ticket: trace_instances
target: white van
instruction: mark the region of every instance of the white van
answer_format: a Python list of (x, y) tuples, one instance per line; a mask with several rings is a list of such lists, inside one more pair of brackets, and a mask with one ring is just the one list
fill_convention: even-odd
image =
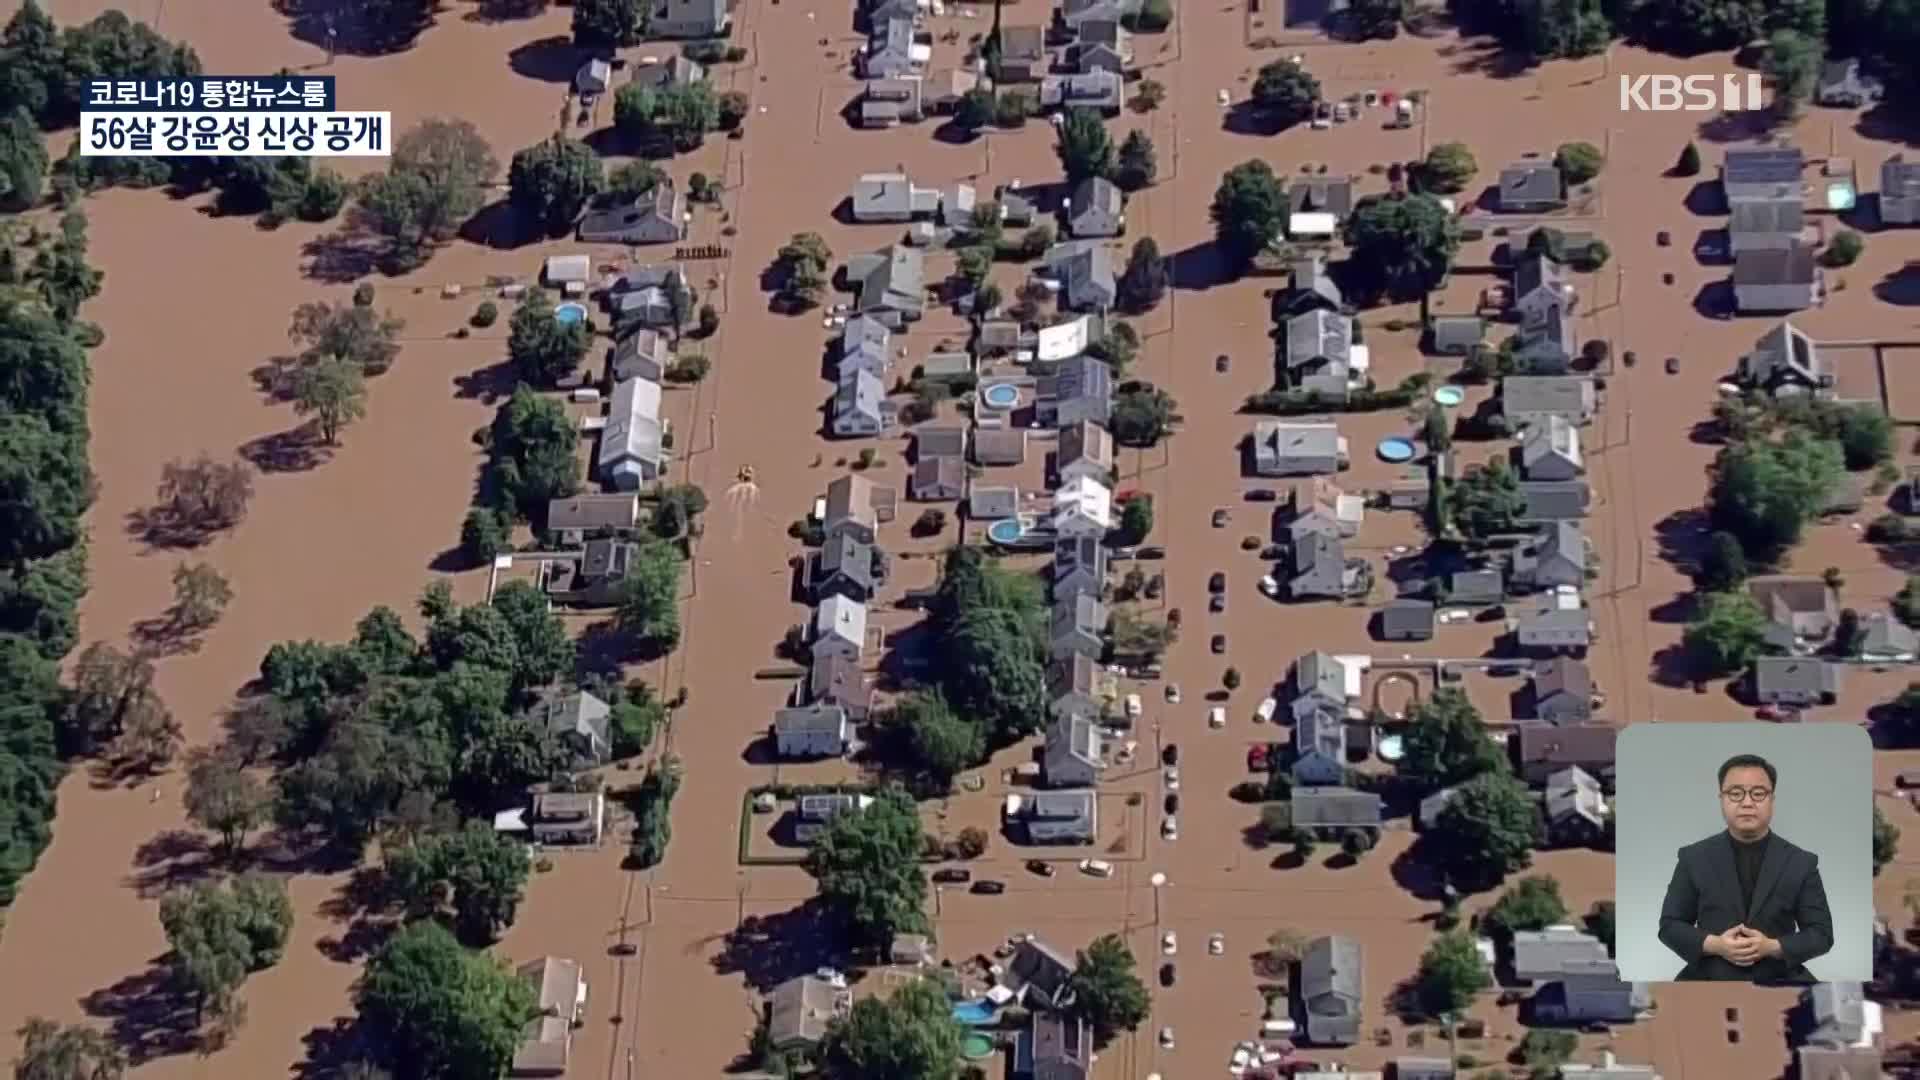
[(1262, 723), (1271, 721), (1277, 709), (1277, 702), (1275, 698), (1266, 697), (1256, 709), (1256, 722)]
[(1209, 709), (1208, 718), (1209, 727), (1218, 729), (1226, 727), (1226, 710), (1224, 706), (1215, 706)]
[(1082, 873), (1099, 878), (1110, 878), (1113, 873), (1113, 865), (1107, 861), (1096, 859), (1086, 859), (1079, 862), (1079, 868)]
[(1125, 702), (1125, 714), (1129, 720), (1139, 720), (1143, 714), (1143, 706), (1140, 696), (1136, 693), (1126, 695)]

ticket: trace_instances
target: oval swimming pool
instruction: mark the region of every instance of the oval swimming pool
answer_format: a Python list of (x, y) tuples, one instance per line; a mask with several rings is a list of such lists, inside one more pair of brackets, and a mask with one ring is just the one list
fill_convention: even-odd
[(1391, 437), (1380, 440), (1377, 449), (1378, 457), (1389, 462), (1407, 462), (1415, 456), (1416, 451), (1412, 442), (1406, 438)]
[(952, 1011), (955, 1019), (970, 1026), (982, 1026), (992, 1023), (997, 1011), (989, 1004), (983, 1001), (969, 1001), (955, 1004)]
[(1464, 399), (1464, 392), (1461, 388), (1453, 386), (1444, 386), (1435, 390), (1432, 395), (1434, 401), (1442, 405), (1451, 407), (1460, 405)]
[(1019, 388), (1009, 383), (997, 383), (985, 386), (981, 392), (981, 399), (989, 406), (1000, 409), (1011, 409), (1019, 402)]
[(587, 310), (583, 304), (569, 302), (560, 304), (555, 308), (554, 315), (556, 321), (566, 324), (572, 324), (584, 322), (587, 317)]
[(988, 538), (995, 543), (1006, 545), (1017, 543), (1025, 533), (1025, 527), (1016, 519), (1008, 519), (992, 523), (988, 528), (987, 532)]

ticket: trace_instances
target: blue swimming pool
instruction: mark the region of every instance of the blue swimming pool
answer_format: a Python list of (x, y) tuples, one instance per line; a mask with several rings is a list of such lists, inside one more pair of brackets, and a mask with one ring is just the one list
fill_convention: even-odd
[(558, 305), (555, 309), (554, 316), (557, 321), (566, 324), (571, 324), (585, 322), (587, 315), (587, 309), (581, 304), (568, 302)]
[(1377, 449), (1378, 457), (1389, 462), (1403, 462), (1411, 460), (1415, 455), (1416, 451), (1412, 442), (1406, 439), (1394, 437), (1380, 440)]
[(1025, 527), (1016, 519), (1008, 519), (996, 522), (989, 526), (987, 533), (990, 540), (998, 544), (1009, 545), (1017, 543), (1025, 533)]
[(983, 389), (981, 396), (986, 403), (995, 408), (1006, 409), (1014, 407), (1019, 401), (1019, 389), (1011, 383), (998, 383), (989, 385)]
[(955, 1004), (952, 1011), (955, 1020), (970, 1026), (985, 1026), (993, 1022), (998, 1011), (984, 1001), (970, 1001)]

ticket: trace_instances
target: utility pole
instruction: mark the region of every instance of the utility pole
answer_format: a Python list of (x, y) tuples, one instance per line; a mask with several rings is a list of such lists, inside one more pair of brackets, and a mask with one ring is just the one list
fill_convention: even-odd
[(327, 63), (330, 67), (335, 61), (337, 51), (337, 30), (333, 16), (330, 12), (325, 18), (324, 24), (325, 44), (327, 55)]

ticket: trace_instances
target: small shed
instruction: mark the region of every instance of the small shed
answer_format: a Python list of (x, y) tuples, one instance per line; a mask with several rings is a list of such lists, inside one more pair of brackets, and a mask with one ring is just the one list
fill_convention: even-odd
[(584, 97), (604, 93), (609, 89), (612, 69), (609, 61), (604, 59), (590, 59), (579, 68), (574, 79), (575, 92)]
[(591, 256), (584, 254), (551, 256), (546, 260), (543, 275), (548, 284), (563, 287), (570, 284), (584, 285), (589, 281), (591, 270)]

